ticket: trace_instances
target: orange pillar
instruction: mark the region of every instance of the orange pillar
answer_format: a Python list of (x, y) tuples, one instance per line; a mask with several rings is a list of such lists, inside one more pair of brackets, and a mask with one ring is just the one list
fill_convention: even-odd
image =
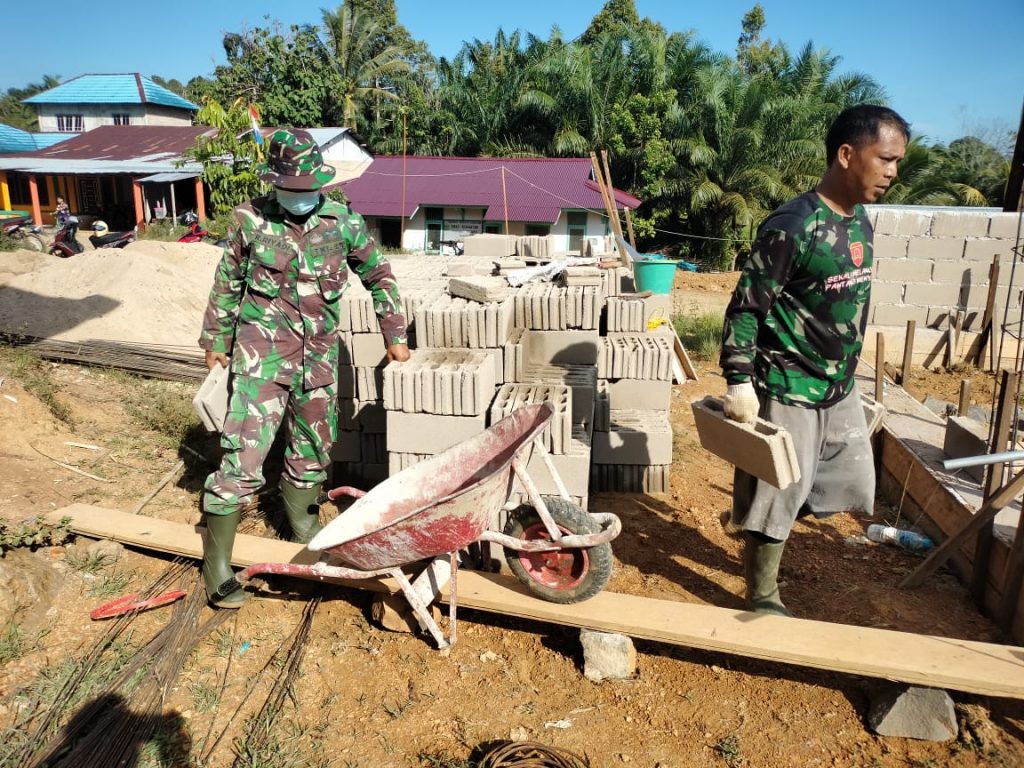
[(141, 229), (145, 229), (144, 210), (141, 182), (137, 180), (133, 179), (132, 183), (133, 189), (134, 206), (135, 212), (135, 226)]
[(205, 202), (203, 184), (201, 176), (195, 176), (195, 193), (198, 219), (202, 222), (206, 220), (205, 209)]
[(29, 178), (29, 184), (30, 196), (32, 207), (33, 221), (38, 226), (42, 225), (42, 220), (39, 193), (36, 175), (30, 173)]
[(11, 210), (11, 205), (9, 185), (6, 171), (0, 171), (0, 209), (7, 210)]
[(71, 176), (66, 178), (66, 182), (68, 197), (66, 201), (72, 214), (76, 214), (78, 211), (77, 186), (77, 177)]

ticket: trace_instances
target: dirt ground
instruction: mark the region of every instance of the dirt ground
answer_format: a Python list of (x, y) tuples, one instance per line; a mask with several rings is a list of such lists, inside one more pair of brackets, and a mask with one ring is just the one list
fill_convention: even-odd
[[(160, 746), (141, 750), (138, 766), (435, 766), (465, 768), (493, 741), (523, 737), (588, 756), (591, 766), (962, 766), (1024, 766), (1024, 703), (955, 693), (961, 737), (944, 743), (877, 737), (864, 725), (869, 702), (885, 686), (882, 681), (640, 641), (636, 679), (596, 684), (585, 680), (577, 631), (466, 610), (460, 611), (459, 643), (445, 656), (421, 637), (385, 631), (368, 622), (368, 593), (274, 579), (197, 646), (173, 684), (160, 716), (169, 729)], [(189, 400), (194, 386), (135, 380), (121, 374), (48, 362), (42, 368), (69, 423), (57, 420), (43, 402), (17, 382), (9, 349), (0, 358), (0, 517), (13, 523), (77, 502), (124, 510), (134, 510), (181, 457), (188, 471), (145, 504), (143, 515), (196, 523), (198, 490), (210, 464), (184, 451), (159, 428), (158, 405)], [(741, 607), (740, 543), (722, 533), (717, 515), (728, 506), (732, 468), (700, 449), (688, 404), (708, 393), (720, 395), (725, 387), (713, 363), (695, 361), (702, 378), (674, 388), (672, 414), (676, 448), (669, 495), (599, 494), (591, 497), (592, 511), (614, 511), (623, 518), (623, 533), (613, 544), (617, 564), (608, 590), (732, 608)], [(942, 570), (917, 591), (898, 590), (897, 583), (920, 562), (917, 555), (862, 539), (866, 521), (841, 516), (797, 524), (782, 565), (783, 592), (788, 606), (802, 618), (983, 641), (1006, 642), (997, 629), (979, 614), (954, 576)], [(90, 621), (88, 612), (118, 594), (144, 588), (171, 566), (169, 560), (130, 550), (90, 574), (83, 568), (79, 543), (8, 550), (0, 561), (0, 621), (20, 632), (21, 648), (0, 667), (0, 728), (11, 745), (39, 722), (22, 723), (32, 691), (61, 663), (87, 655), (110, 624)], [(313, 597), (318, 597), (300, 667), (272, 732), (273, 753), (256, 755), (244, 736), (283, 670), (276, 651), (297, 627)], [(172, 615), (166, 607), (139, 615), (133, 622), (132, 644), (143, 645)], [(269, 502), (245, 518), (248, 531), (273, 535), (264, 518)], [(210, 460), (216, 445), (191, 433), (187, 443)], [(728, 275), (702, 291), (695, 275), (686, 291), (721, 294)], [(881, 503), (876, 513), (891, 519), (895, 511)]]

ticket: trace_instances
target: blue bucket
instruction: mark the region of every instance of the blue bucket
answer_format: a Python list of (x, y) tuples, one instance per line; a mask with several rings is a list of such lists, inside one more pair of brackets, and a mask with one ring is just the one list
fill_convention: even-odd
[(663, 259), (645, 259), (633, 261), (633, 270), (637, 292), (650, 291), (654, 294), (671, 294), (674, 278), (678, 264), (677, 260)]

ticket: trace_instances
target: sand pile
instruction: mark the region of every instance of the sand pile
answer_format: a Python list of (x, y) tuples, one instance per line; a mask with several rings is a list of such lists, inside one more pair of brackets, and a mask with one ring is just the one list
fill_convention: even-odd
[(31, 262), (23, 250), (0, 255), (0, 275), (20, 272), (0, 286), (0, 329), (52, 339), (69, 340), (96, 339), (195, 348), (203, 316), (221, 250), (211, 244), (199, 243), (189, 244), (139, 240), (124, 249), (89, 250), (68, 259), (34, 253), (34, 270), (23, 271)]

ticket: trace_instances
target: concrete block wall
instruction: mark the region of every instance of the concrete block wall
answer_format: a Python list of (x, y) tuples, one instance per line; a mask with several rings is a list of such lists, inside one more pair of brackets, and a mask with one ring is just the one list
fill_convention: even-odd
[[(595, 476), (601, 490), (665, 491), (671, 458), (671, 433), (667, 417), (671, 374), (671, 343), (666, 336), (646, 330), (650, 317), (670, 307), (667, 297), (630, 298), (634, 288), (629, 269), (576, 268), (578, 284), (534, 283), (516, 289), (504, 287), (504, 278), (494, 277), (497, 262), (510, 266), (501, 245), (489, 239), (484, 244), (496, 251), (473, 256), (392, 257), (407, 314), (412, 358), (404, 364), (385, 365), (386, 355), (369, 292), (354, 280), (341, 301), (344, 330), (339, 379), (339, 439), (332, 453), (341, 482), (360, 480), (366, 485), (412, 466), (476, 434), (522, 404), (544, 400), (553, 403), (556, 414), (543, 438), (554, 464), (571, 497), (585, 507)], [(527, 470), (544, 495), (557, 493), (557, 488), (536, 451)], [(661, 414), (641, 423), (646, 435), (627, 414), (635, 398), (648, 399), (645, 409), (658, 408)], [(594, 440), (601, 444), (605, 462), (629, 459), (628, 469), (617, 471), (608, 463), (598, 473), (592, 472)], [(623, 310), (611, 327), (634, 330), (608, 332), (607, 303), (611, 296)], [(602, 366), (619, 373), (614, 379), (604, 378), (599, 396), (599, 370)], [(614, 415), (609, 404), (624, 405)]]
[(1010, 318), (1018, 318), (1021, 308), (1019, 289), (1024, 288), (1024, 270), (1017, 270), (1011, 287), (1011, 271), (1021, 215), (985, 209), (937, 209), (906, 207), (869, 206), (868, 211), (875, 230), (875, 261), (870, 324), (880, 326), (904, 326), (913, 319), (919, 328), (946, 328), (951, 310), (965, 310), (963, 330), (971, 331), (979, 329), (988, 295), (989, 269), (994, 257), (998, 257), (1000, 269), (996, 293), (997, 316), (1000, 320), (1009, 300)]

